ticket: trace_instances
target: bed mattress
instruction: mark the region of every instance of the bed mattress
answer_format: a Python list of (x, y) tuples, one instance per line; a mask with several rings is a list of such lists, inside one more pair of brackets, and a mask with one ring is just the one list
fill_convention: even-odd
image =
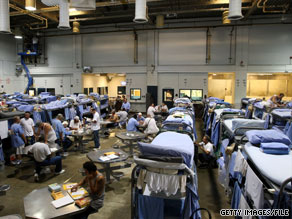
[(142, 155), (165, 156), (177, 157), (181, 157), (184, 159), (184, 163), (189, 167), (193, 166), (194, 151), (194, 147), (192, 139), (187, 135), (174, 132), (165, 132), (160, 134), (155, 137), (151, 144), (147, 144), (145, 143), (139, 142), (139, 148), (142, 154)]
[(292, 109), (275, 109), (270, 113), (273, 115), (275, 115), (284, 119), (288, 119), (291, 118)]
[[(260, 172), (265, 177), (275, 184), (279, 186), (287, 179), (291, 177), (292, 177), (292, 152), (290, 151), (289, 155), (277, 155), (267, 154), (263, 153), (259, 147), (252, 146), (249, 142), (244, 146), (244, 150), (248, 157), (253, 163)], [(286, 186), (291, 189), (292, 189), (291, 183)]]

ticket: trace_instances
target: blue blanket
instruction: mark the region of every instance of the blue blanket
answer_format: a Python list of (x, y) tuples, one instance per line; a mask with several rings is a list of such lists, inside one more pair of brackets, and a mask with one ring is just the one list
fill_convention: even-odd
[(271, 154), (279, 154), (277, 155), (289, 154), (290, 149), (289, 146), (286, 145), (282, 143), (273, 142), (275, 143), (261, 143), (260, 147), (263, 151), (264, 153)]
[(246, 132), (246, 135), (250, 143), (254, 145), (258, 145), (262, 143), (274, 143), (272, 142), (282, 143), (288, 145), (292, 144), (291, 143), (290, 139), (284, 134), (275, 130), (251, 130)]

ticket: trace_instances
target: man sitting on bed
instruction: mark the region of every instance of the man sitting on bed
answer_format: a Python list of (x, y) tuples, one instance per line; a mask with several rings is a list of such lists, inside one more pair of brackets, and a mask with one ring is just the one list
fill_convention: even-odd
[(282, 98), (285, 96), (283, 95), (285, 94), (281, 93), (278, 95), (273, 95), (268, 101), (273, 107), (277, 107), (284, 106), (282, 103)]
[(210, 138), (206, 135), (205, 135), (200, 143), (196, 145), (202, 150), (203, 153), (199, 153), (198, 156), (199, 162), (200, 160), (201, 165), (198, 166), (201, 167), (210, 166), (212, 159), (213, 161), (214, 156), (214, 152), (213, 145), (210, 141)]

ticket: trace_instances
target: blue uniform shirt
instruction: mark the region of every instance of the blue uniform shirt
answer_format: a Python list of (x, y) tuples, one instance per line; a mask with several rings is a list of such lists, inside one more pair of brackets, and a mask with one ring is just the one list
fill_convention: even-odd
[(23, 134), (24, 134), (23, 128), (22, 128), (20, 124), (14, 123), (11, 127), (11, 143), (13, 147), (19, 147), (25, 144), (21, 136)]
[(123, 108), (127, 111), (131, 110), (130, 109), (130, 104), (131, 103), (127, 102), (122, 104), (122, 108)]
[(140, 122), (138, 121), (143, 121), (144, 123), (145, 119), (142, 115), (140, 119), (138, 116), (137, 121)]
[(63, 133), (63, 137), (64, 135), (64, 128), (60, 120), (56, 119), (53, 119), (52, 122), (53, 129), (55, 130), (56, 135), (57, 139), (60, 139), (60, 133)]
[(139, 124), (138, 121), (134, 118), (132, 118), (128, 121), (127, 130), (128, 131), (138, 131), (137, 126), (138, 128)]

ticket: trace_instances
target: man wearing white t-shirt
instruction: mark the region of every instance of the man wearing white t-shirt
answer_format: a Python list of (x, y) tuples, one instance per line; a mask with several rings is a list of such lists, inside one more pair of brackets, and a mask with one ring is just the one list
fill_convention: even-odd
[(94, 139), (95, 149), (99, 149), (100, 147), (99, 137), (100, 123), (100, 117), (97, 111), (95, 110), (97, 109), (92, 108), (91, 110), (93, 117), (93, 118), (91, 122), (91, 128), (93, 132)]
[(27, 140), (27, 144), (30, 145), (34, 144), (35, 140), (34, 135), (35, 131), (34, 126), (34, 122), (30, 117), (30, 112), (25, 112), (24, 119), (23, 117), (20, 121), (20, 123), (24, 131), (24, 135)]
[(155, 116), (154, 112), (156, 112), (156, 110), (153, 103), (152, 102), (151, 106), (148, 107), (147, 111), (147, 115), (150, 115), (153, 119)]
[(33, 144), (29, 150), (29, 152), (33, 154), (35, 161), (35, 176), (34, 174), (35, 181), (39, 181), (39, 176), (41, 171), (41, 167), (44, 166), (56, 165), (55, 166), (55, 174), (57, 175), (61, 174), (65, 172), (66, 171), (62, 169), (62, 161), (61, 156), (54, 156), (54, 158), (51, 154), (51, 151), (48, 145), (43, 142), (37, 142)]
[(71, 130), (78, 130), (82, 128), (82, 125), (80, 121), (78, 116), (75, 116), (73, 120), (70, 121), (70, 125), (69, 126)]
[(210, 139), (209, 137), (205, 135), (203, 138), (201, 143), (199, 143), (199, 147), (202, 151), (204, 153), (199, 153), (198, 156), (198, 158), (201, 164), (209, 164), (210, 162), (214, 157), (214, 152), (213, 145), (210, 141)]
[(145, 134), (149, 134), (149, 135), (153, 134), (157, 134), (159, 132), (159, 128), (157, 127), (155, 119), (153, 118), (149, 115), (147, 115), (147, 117), (144, 122), (143, 125), (145, 128), (146, 126), (145, 133)]

